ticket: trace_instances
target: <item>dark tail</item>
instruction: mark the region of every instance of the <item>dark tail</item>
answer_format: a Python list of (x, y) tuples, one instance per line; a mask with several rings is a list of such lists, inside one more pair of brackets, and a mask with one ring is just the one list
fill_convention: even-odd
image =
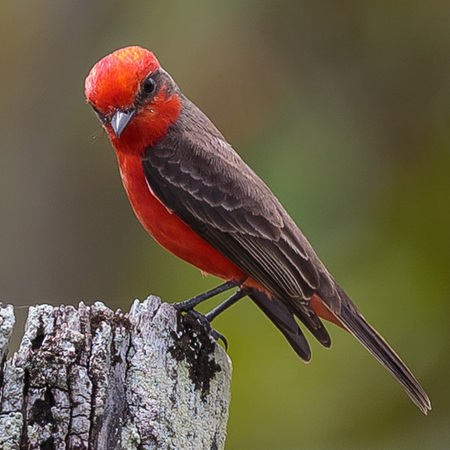
[[(431, 408), (431, 403), (427, 395), (414, 376), (400, 358), (384, 339), (366, 320), (342, 289), (336, 284), (333, 298), (330, 302), (325, 296), (321, 296), (323, 302), (340, 321), (347, 330), (379, 361), (394, 377), (403, 387), (410, 398), (421, 410), (426, 415)], [(330, 307), (339, 303), (339, 308)], [(336, 296), (340, 297), (337, 302)]]
[[(410, 371), (395, 352), (383, 338), (366, 320), (341, 288), (336, 283), (332, 290), (326, 290), (327, 297), (319, 292), (318, 293), (323, 303), (342, 324), (345, 329), (349, 332), (386, 368), (403, 387), (408, 395), (425, 415), (431, 408), (431, 403), (427, 395)], [(297, 309), (276, 298), (270, 298), (264, 293), (254, 291), (249, 296), (256, 304), (270, 319), (286, 338), (300, 358), (306, 362), (311, 360), (311, 352), (308, 343), (297, 323), (295, 316), (300, 318)], [(317, 336), (321, 342), (320, 335)]]
[(249, 296), (256, 304), (270, 319), (286, 338), (294, 350), (301, 359), (306, 362), (309, 362), (311, 358), (311, 353), (309, 345), (305, 337), (299, 327), (295, 319), (293, 314), (286, 305), (279, 300), (275, 298), (270, 299), (266, 294), (258, 291), (253, 291)]

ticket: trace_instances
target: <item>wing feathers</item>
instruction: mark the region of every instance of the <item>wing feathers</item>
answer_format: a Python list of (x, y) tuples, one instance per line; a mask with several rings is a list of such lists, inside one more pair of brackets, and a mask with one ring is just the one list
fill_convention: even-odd
[[(205, 159), (191, 158), (191, 163), (197, 162), (190, 173), (188, 163), (182, 163), (187, 151), (171, 151), (161, 147), (150, 149), (142, 161), (149, 186), (167, 207), (174, 211), (197, 232), (207, 234), (227, 257), (233, 260), (233, 254), (244, 252), (251, 258), (244, 258), (247, 263), (243, 268), (252, 277), (258, 272), (257, 280), (281, 297), (287, 297), (304, 301), (309, 299), (317, 287), (318, 276), (308, 258), (299, 245), (294, 246), (291, 232), (286, 227), (283, 208), (279, 204), (261, 208), (266, 202), (254, 198), (255, 192), (269, 190), (260, 188), (244, 189), (240, 183), (231, 183), (230, 164), (220, 164), (216, 160), (214, 165), (205, 167)], [(205, 176), (200, 177), (202, 166)], [(256, 177), (257, 184), (263, 183)], [(214, 183), (209, 183), (214, 175)], [(242, 167), (248, 167), (242, 162)], [(246, 172), (242, 169), (239, 173)]]
[(309, 301), (318, 286), (319, 275), (310, 257), (311, 247), (276, 198), (256, 174), (246, 165), (209, 122), (203, 122), (199, 125), (211, 127), (202, 135), (202, 141), (196, 141), (191, 135), (196, 128), (192, 122), (193, 118), (188, 109), (183, 111), (174, 127), (180, 128), (169, 133), (163, 141), (148, 149), (143, 158), (143, 167), (148, 184), (157, 197), (205, 240), (227, 257), (247, 274), (288, 305), (290, 310), (308, 327), (321, 343), (329, 347), (330, 338), (321, 322), (309, 305)]
[(142, 163), (147, 182), (153, 192), (169, 210), (173, 211), (200, 236), (273, 295), (271, 299), (265, 294), (255, 291), (249, 295), (282, 332), (302, 359), (308, 362), (311, 356), (309, 347), (294, 318), (295, 315), (324, 346), (330, 346), (331, 340), (326, 330), (310, 304), (311, 296), (317, 292), (326, 306), (359, 341), (398, 379), (415, 403), (425, 412), (431, 407), (428, 398), (409, 370), (381, 337), (365, 320), (325, 268), (304, 236), (276, 198), (258, 176), (243, 162), (208, 119), (183, 96), (183, 109), (178, 119), (164, 139), (153, 147), (146, 150)]

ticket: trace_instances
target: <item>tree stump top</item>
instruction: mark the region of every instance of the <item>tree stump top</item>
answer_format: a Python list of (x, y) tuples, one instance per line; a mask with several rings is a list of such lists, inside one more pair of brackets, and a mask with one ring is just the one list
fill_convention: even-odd
[(78, 307), (41, 305), (30, 307), (24, 335), (17, 353), (7, 359), (8, 347), (14, 324), (13, 306), (0, 307), (1, 397), (0, 426), (0, 448), (11, 449), (224, 449), (230, 395), (231, 363), (224, 349), (213, 340), (204, 328), (190, 314), (182, 315), (154, 295), (142, 302), (135, 300), (129, 313), (114, 312), (99, 302), (91, 306), (80, 303)]

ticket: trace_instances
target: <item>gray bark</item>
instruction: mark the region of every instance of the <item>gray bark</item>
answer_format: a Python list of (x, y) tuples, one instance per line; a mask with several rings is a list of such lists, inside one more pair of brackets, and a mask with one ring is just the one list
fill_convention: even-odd
[(78, 307), (41, 305), (30, 307), (24, 335), (17, 353), (7, 359), (9, 343), (15, 321), (13, 306), (0, 307), (0, 386), (1, 390), (0, 431), (0, 449), (224, 449), (230, 395), (231, 363), (224, 349), (214, 341), (196, 319), (189, 315), (182, 316), (171, 306), (155, 297), (150, 297), (143, 302), (135, 301), (129, 314), (112, 311), (100, 302), (88, 307), (81, 302)]

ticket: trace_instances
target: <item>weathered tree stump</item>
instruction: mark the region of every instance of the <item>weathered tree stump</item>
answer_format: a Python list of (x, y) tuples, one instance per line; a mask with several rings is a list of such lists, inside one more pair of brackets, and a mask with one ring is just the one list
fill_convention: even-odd
[(81, 302), (78, 307), (41, 305), (30, 307), (24, 335), (17, 353), (7, 359), (8, 347), (15, 320), (12, 306), (0, 307), (0, 375), (1, 397), (0, 426), (0, 449), (224, 449), (230, 395), (231, 363), (224, 349), (214, 341), (196, 319), (189, 315), (182, 316), (171, 306), (152, 296), (143, 302), (135, 301), (129, 314), (112, 311), (100, 302), (88, 307)]

